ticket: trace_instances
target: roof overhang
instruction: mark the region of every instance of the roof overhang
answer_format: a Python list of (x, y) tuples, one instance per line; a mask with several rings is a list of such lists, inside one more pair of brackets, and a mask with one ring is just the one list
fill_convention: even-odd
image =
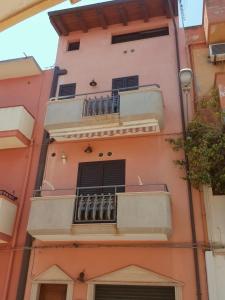
[[(107, 29), (109, 25), (120, 24), (126, 26), (133, 21), (142, 20), (147, 23), (152, 18), (165, 16), (169, 18), (171, 17), (169, 6), (167, 1), (163, 0), (114, 0), (90, 5), (82, 6), (61, 10), (49, 12), (50, 21), (59, 35), (67, 35), (71, 32), (76, 31), (81, 31), (86, 32), (90, 29), (100, 27)], [(174, 16), (178, 16), (178, 9), (177, 0), (171, 0), (172, 7)]]
[(40, 67), (34, 58), (35, 57), (30, 56), (21, 58), (0, 61), (0, 80), (15, 78), (30, 76), (40, 75), (42, 71)]
[[(30, 17), (42, 11), (60, 3), (66, 0), (22, 0), (24, 1), (18, 0), (3, 0), (1, 1), (0, 2), (0, 31), (2, 31), (13, 25), (17, 24), (25, 19)], [(79, 1), (80, 0), (73, 0), (72, 4), (73, 3), (75, 3)]]

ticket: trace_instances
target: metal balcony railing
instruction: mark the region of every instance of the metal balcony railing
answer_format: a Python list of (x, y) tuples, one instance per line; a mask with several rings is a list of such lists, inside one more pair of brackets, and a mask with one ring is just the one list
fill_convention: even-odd
[(83, 111), (83, 117), (89, 116), (104, 115), (108, 114), (119, 113), (119, 109), (120, 97), (119, 95), (105, 95), (107, 96), (102, 96), (98, 97), (90, 98), (84, 100)]
[(53, 186), (49, 189), (43, 188), (45, 189), (38, 189), (33, 191), (33, 197), (41, 197), (46, 195), (49, 196), (72, 195), (76, 195), (77, 196), (81, 195), (94, 194), (114, 194), (122, 192), (150, 192), (161, 191), (168, 192), (168, 189), (166, 184), (157, 183), (155, 184), (149, 184), (127, 185), (117, 185), (101, 186), (97, 186), (69, 188), (54, 188)]
[(112, 194), (108, 193), (110, 194), (101, 194), (87, 195), (83, 195), (77, 196), (76, 201), (76, 206), (74, 219), (74, 223), (112, 223), (116, 222), (116, 194)]
[(83, 187), (78, 187), (77, 189), (76, 204), (74, 218), (74, 223), (116, 223), (117, 201), (116, 193), (124, 192), (129, 190), (130, 192), (135, 191), (144, 191), (148, 190), (150, 191), (154, 190), (161, 191), (168, 191), (166, 184), (154, 184), (156, 185), (138, 186), (127, 186), (123, 185), (111, 186), (105, 186)]
[(18, 199), (17, 198), (16, 196), (11, 194), (8, 192), (4, 190), (0, 190), (0, 195), (7, 197), (9, 199), (14, 201)]
[(82, 116), (85, 117), (91, 116), (111, 114), (120, 112), (120, 97), (119, 93), (122, 92), (127, 91), (136, 90), (140, 88), (144, 88), (151, 87), (160, 88), (159, 84), (154, 83), (152, 84), (142, 85), (116, 89), (100, 91), (93, 93), (84, 93), (73, 95), (62, 96), (50, 98), (50, 101), (60, 100), (61, 101), (68, 101), (68, 99), (74, 99), (74, 100), (83, 98), (84, 99), (83, 106), (83, 111)]
[(116, 194), (126, 192), (150, 192), (159, 191), (168, 192), (167, 184), (148, 184), (144, 185), (140, 184), (141, 185), (125, 185), (103, 186), (77, 187), (76, 190), (72, 189), (63, 189), (41, 190), (34, 190), (34, 197), (49, 196), (72, 195), (74, 194), (76, 199), (75, 204), (74, 217), (73, 224), (82, 223), (116, 223), (117, 202), (117, 198)]
[(49, 101), (57, 101), (55, 100), (67, 101), (67, 99), (71, 99), (82, 98), (87, 99), (95, 97), (97, 98), (104, 97), (107, 95), (118, 95), (119, 93), (119, 92), (135, 90), (142, 88), (154, 87), (158, 89), (160, 88), (160, 85), (156, 83), (151, 83), (153, 84), (149, 84), (143, 85), (135, 86), (123, 88), (118, 89), (106, 90), (95, 92), (82, 93), (74, 95), (67, 95), (65, 100), (65, 96), (58, 96), (50, 98)]

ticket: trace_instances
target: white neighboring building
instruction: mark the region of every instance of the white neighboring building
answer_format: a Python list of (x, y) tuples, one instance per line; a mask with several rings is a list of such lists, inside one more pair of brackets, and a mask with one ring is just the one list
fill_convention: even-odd
[(206, 218), (207, 222), (208, 232), (209, 241), (211, 245), (211, 251), (206, 251), (205, 255), (208, 284), (209, 294), (209, 300), (225, 300), (225, 195), (213, 195), (211, 188), (205, 187), (204, 190), (204, 197), (206, 212)]

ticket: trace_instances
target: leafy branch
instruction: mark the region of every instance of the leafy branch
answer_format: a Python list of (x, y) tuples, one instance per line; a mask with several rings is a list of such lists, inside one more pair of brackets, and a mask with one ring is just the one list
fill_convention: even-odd
[[(189, 165), (189, 172), (186, 179), (189, 179), (193, 187), (200, 189), (202, 185), (211, 185), (215, 194), (225, 194), (225, 137), (224, 128), (221, 121), (221, 116), (218, 91), (216, 90), (212, 90), (210, 97), (201, 99), (199, 102), (198, 109), (195, 117), (188, 125), (187, 129), (186, 140), (182, 138), (174, 139), (166, 139), (171, 145), (174, 151), (178, 151), (183, 149), (188, 159)], [(175, 164), (180, 167), (185, 167), (186, 162), (183, 160), (176, 160)]]

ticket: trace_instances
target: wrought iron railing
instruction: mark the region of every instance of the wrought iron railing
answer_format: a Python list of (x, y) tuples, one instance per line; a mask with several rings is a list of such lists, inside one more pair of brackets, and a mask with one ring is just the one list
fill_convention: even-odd
[(117, 202), (117, 198), (116, 194), (119, 193), (127, 191), (132, 192), (136, 191), (137, 192), (150, 191), (154, 190), (167, 192), (168, 190), (166, 184), (150, 184), (152, 185), (124, 186), (126, 185), (106, 186), (78, 187), (76, 191), (76, 201), (74, 217), (74, 223), (116, 223)]
[(157, 192), (159, 191), (168, 192), (167, 184), (140, 184), (138, 185), (124, 185), (102, 186), (78, 187), (75, 189), (77, 190), (65, 188), (67, 189), (35, 190), (34, 193), (34, 197), (49, 196), (71, 195), (75, 195), (75, 203), (74, 218), (73, 223), (116, 223), (117, 201), (117, 193), (128, 192)]
[(84, 99), (82, 116), (84, 117), (100, 115), (105, 115), (109, 114), (118, 113), (120, 112), (120, 92), (135, 90), (142, 88), (153, 87), (160, 88), (160, 84), (153, 83), (153, 84), (134, 86), (124, 88), (108, 90), (95, 92), (96, 93), (82, 93), (80, 94), (63, 96), (55, 97), (50, 98), (50, 101), (60, 100), (63, 101), (67, 101), (71, 99)]
[(98, 97), (90, 98), (84, 100), (83, 109), (83, 117), (90, 116), (103, 115), (117, 113), (119, 112), (120, 96), (118, 95), (105, 95), (107, 96), (102, 96)]
[(116, 195), (114, 194), (109, 193), (107, 194), (97, 194), (89, 195), (91, 194), (85, 195), (80, 195), (76, 197), (76, 206), (74, 218), (74, 223), (112, 223), (116, 222)]
[(4, 190), (0, 190), (0, 195), (7, 197), (9, 199), (14, 201), (18, 199), (17, 198), (16, 196), (11, 194), (8, 192)]

